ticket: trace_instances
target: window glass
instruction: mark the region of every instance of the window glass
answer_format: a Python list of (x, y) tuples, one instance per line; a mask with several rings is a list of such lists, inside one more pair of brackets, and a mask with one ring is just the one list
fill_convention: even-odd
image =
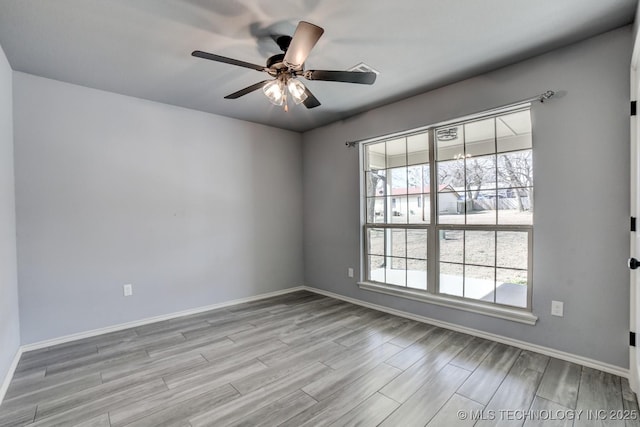
[(530, 110), (524, 109), (435, 127), (425, 131), (363, 145), (363, 207), (365, 248), (364, 259), (366, 280), (429, 293), (437, 293), (485, 304), (497, 304), (530, 310), (533, 214), (534, 203), (533, 148)]
[(375, 144), (369, 144), (365, 146), (365, 171), (374, 170), (382, 170), (386, 168), (386, 152), (385, 143), (379, 143)]

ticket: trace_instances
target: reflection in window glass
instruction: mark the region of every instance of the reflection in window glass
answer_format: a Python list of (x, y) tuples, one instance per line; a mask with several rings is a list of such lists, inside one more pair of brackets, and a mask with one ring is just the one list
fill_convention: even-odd
[(446, 127), (435, 129), (435, 136), (437, 155), (437, 160), (440, 161), (463, 158), (464, 156), (464, 126), (448, 126)]

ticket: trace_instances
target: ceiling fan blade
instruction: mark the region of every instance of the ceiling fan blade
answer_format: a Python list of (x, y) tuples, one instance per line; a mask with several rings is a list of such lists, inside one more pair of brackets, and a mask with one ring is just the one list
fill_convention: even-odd
[(226, 99), (236, 99), (263, 87), (264, 85), (270, 81), (271, 80), (265, 80), (252, 85), (231, 94), (224, 97)]
[(304, 71), (303, 75), (306, 79), (311, 80), (333, 81), (350, 83), (365, 84), (371, 85), (375, 82), (377, 75), (373, 72), (342, 71), (312, 70)]
[(305, 92), (307, 96), (307, 97), (303, 102), (304, 105), (309, 109), (314, 108), (321, 105), (321, 104), (316, 97), (312, 94), (308, 88), (305, 88)]
[(301, 69), (310, 52), (324, 32), (324, 29), (315, 25), (301, 20), (298, 25), (284, 57), (284, 63), (289, 67), (295, 69)]
[(210, 60), (229, 64), (252, 69), (259, 71), (264, 71), (267, 69), (263, 66), (262, 66), (242, 61), (226, 57), (205, 52), (197, 50), (192, 52), (192, 56)]

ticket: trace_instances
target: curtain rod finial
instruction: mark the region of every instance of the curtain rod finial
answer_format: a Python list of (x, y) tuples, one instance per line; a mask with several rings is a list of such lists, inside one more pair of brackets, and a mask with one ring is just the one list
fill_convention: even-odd
[(539, 100), (542, 104), (546, 100), (552, 98), (555, 94), (555, 92), (551, 90), (549, 90), (540, 95)]

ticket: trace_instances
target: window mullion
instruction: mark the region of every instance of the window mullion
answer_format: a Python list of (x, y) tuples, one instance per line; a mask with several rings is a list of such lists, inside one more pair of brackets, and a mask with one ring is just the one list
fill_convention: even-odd
[(437, 278), (439, 269), (438, 262), (438, 247), (437, 208), (437, 200), (438, 196), (437, 189), (437, 178), (435, 146), (435, 132), (431, 129), (428, 133), (429, 149), (429, 166), (430, 182), (429, 189), (430, 195), (429, 199), (430, 207), (430, 217), (427, 235), (428, 240), (427, 255), (427, 291), (433, 293), (437, 293), (439, 286)]
[(497, 259), (498, 247), (497, 234), (497, 230), (493, 230), (494, 240), (494, 260), (493, 264), (494, 264), (493, 268), (494, 274), (493, 273), (494, 285), (494, 295), (493, 302), (495, 303), (497, 300), (497, 266), (498, 264)]
[[(498, 136), (497, 121), (495, 116), (493, 120), (494, 130), (494, 151), (495, 183), (495, 193), (496, 197), (495, 222), (496, 226), (499, 222), (499, 205), (500, 201), (498, 197), (498, 151), (497, 142)], [(494, 291), (494, 303), (496, 298)]]
[[(405, 177), (406, 199), (406, 205), (407, 225), (411, 223), (410, 206), (409, 187), (409, 178), (408, 143), (408, 139), (407, 137), (404, 138), (405, 154)], [(408, 287), (408, 240), (407, 242), (408, 236), (407, 229), (405, 226), (404, 233), (404, 252), (405, 274), (405, 287), (409, 288)]]

